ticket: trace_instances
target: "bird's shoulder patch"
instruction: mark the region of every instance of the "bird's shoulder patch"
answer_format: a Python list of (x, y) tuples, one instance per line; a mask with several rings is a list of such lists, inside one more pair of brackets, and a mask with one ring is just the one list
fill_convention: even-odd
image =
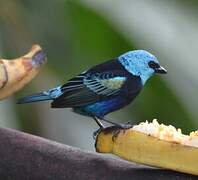
[(124, 84), (126, 80), (126, 77), (121, 77), (117, 76), (119, 77), (108, 78), (110, 79), (105, 79), (101, 80), (101, 83), (102, 85), (111, 89), (117, 89), (121, 88)]

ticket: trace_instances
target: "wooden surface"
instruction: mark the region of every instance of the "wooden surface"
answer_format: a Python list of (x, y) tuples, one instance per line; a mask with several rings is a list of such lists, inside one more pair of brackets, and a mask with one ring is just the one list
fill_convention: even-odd
[(24, 133), (8, 129), (0, 128), (0, 179), (7, 180), (63, 180), (61, 179), (70, 180), (96, 180), (94, 179), (103, 180), (115, 180), (119, 179), (126, 180), (130, 179), (131, 180), (153, 180), (157, 179), (162, 180), (166, 179), (169, 180), (198, 179), (198, 177), (167, 170), (150, 168), (145, 166), (138, 165), (122, 160), (110, 158), (100, 154), (87, 152), (65, 145), (44, 139), (39, 137)]

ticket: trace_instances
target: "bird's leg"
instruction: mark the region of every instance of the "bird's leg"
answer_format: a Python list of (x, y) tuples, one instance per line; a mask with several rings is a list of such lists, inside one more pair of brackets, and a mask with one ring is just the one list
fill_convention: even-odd
[(103, 118), (101, 118), (103, 121), (113, 124), (114, 126), (118, 128), (119, 129), (115, 129), (113, 132), (112, 140), (115, 141), (116, 138), (120, 131), (121, 130), (129, 129), (129, 128), (133, 127), (133, 126), (130, 121), (129, 121), (125, 123), (116, 123)]
[(111, 121), (106, 119), (107, 118), (102, 118), (100, 119), (106, 122), (114, 125), (115, 126), (120, 126), (122, 124), (116, 123)]
[(107, 118), (101, 118), (101, 120), (102, 120), (109, 123), (114, 125), (115, 126), (119, 127), (123, 129), (127, 129), (133, 126), (134, 125), (130, 124), (130, 121), (129, 121), (125, 123), (116, 123), (106, 119)]
[(99, 129), (95, 131), (94, 130), (93, 137), (95, 139), (97, 135), (101, 130), (102, 129), (106, 128), (105, 127), (99, 119), (99, 117), (98, 119), (95, 115), (93, 118), (98, 125), (99, 127)]
[(105, 128), (105, 127), (100, 120), (101, 120), (111, 124), (119, 128), (121, 128), (117, 130), (116, 130), (113, 135), (113, 139), (115, 138), (121, 129), (129, 129), (130, 128), (134, 126), (129, 123), (131, 122), (123, 123), (125, 124), (121, 123), (116, 123), (111, 121), (104, 118), (100, 118), (100, 119), (98, 117), (94, 116), (93, 118), (96, 122), (100, 128), (93, 133), (93, 135), (94, 139), (95, 139), (97, 135), (101, 130)]
[(103, 128), (101, 129), (105, 128), (105, 127), (100, 120), (100, 119), (95, 116), (93, 118), (100, 128)]

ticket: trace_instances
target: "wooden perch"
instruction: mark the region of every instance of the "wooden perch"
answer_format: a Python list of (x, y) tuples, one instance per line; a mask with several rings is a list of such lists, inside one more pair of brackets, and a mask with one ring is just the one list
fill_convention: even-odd
[(102, 155), (94, 153), (90, 153), (65, 145), (28, 134), (8, 129), (0, 128), (0, 177), (4, 180), (10, 179), (19, 180), (37, 180), (41, 179), (50, 180), (60, 180), (64, 179), (71, 180), (77, 179), (84, 180), (93, 180), (97, 179), (100, 180), (123, 179), (121, 180), (130, 179), (144, 179), (148, 180), (163, 179), (173, 180), (190, 179), (197, 179), (196, 176), (189, 175), (168, 170), (160, 169), (155, 169), (144, 166), (137, 165), (125, 161), (102, 156)]

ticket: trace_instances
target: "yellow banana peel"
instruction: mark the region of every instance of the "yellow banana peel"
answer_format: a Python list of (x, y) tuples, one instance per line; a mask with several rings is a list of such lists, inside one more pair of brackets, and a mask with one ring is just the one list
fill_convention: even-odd
[(21, 57), (11, 60), (4, 59), (0, 59), (0, 100), (5, 98), (9, 96), (22, 88), (34, 78), (38, 73), (42, 66), (42, 65), (46, 63), (47, 59), (42, 49), (39, 45), (33, 45), (29, 53)]
[(134, 126), (128, 129), (124, 129), (120, 128), (114, 126), (106, 128), (97, 135), (95, 147), (97, 152), (104, 153), (111, 153), (116, 155), (124, 159), (135, 162), (157, 167), (165, 168), (177, 171), (191, 174), (198, 175), (198, 131), (192, 132), (188, 135), (182, 134), (181, 130), (176, 128), (171, 125), (167, 126), (163, 124), (159, 124), (155, 119), (152, 123), (144, 122)]

